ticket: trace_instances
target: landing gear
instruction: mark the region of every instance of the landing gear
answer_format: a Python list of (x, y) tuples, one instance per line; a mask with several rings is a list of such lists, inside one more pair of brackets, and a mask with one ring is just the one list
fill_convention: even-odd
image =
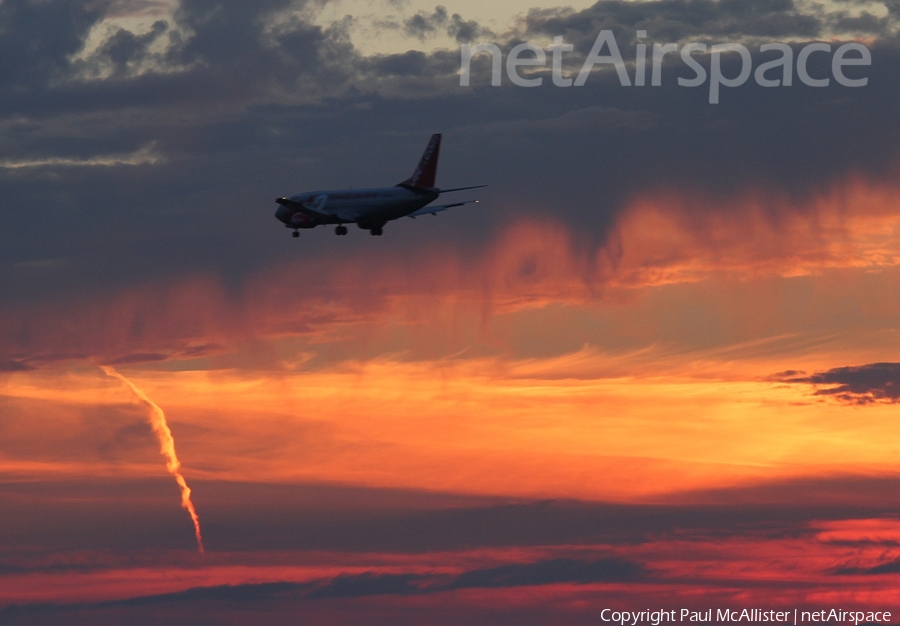
[(338, 225), (335, 230), (335, 234), (339, 236), (343, 236), (347, 234), (348, 231), (346, 227), (342, 225)]
[(376, 226), (371, 228), (370, 229), (370, 234), (373, 236), (381, 236), (383, 231), (381, 226)]
[(292, 234), (292, 237), (296, 238), (299, 237), (299, 232), (298, 230), (294, 230)]

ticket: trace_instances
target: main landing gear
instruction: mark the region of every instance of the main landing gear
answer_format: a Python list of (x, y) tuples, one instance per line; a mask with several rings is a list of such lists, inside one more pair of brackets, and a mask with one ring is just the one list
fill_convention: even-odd
[(342, 225), (338, 225), (335, 230), (335, 234), (339, 236), (343, 236), (347, 234), (348, 231), (346, 227)]
[(369, 229), (372, 236), (381, 236), (383, 231), (381, 226), (376, 226)]

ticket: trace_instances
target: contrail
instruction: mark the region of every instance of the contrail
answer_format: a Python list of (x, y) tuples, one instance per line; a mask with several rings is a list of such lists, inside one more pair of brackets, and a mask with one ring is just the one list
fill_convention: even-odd
[(161, 454), (167, 458), (166, 468), (173, 475), (180, 488), (182, 499), (181, 504), (188, 512), (193, 522), (199, 553), (204, 552), (199, 519), (190, 497), (192, 493), (180, 471), (181, 465), (176, 455), (174, 438), (168, 425), (163, 410), (148, 397), (145, 393), (112, 367), (100, 365), (101, 369), (109, 376), (117, 379), (129, 387), (142, 403), (148, 406), (150, 410), (149, 418), (151, 426), (159, 441)]

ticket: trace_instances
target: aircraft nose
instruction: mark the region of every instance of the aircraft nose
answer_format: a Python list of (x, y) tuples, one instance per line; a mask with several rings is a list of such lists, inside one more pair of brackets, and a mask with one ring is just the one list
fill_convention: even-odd
[(291, 210), (287, 207), (283, 205), (279, 205), (279, 206), (275, 213), (275, 217), (280, 221), (287, 224), (290, 219), (291, 215)]

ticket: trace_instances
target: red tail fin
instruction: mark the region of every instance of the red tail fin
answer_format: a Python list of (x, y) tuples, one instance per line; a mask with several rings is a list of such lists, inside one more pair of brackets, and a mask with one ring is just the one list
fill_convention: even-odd
[(406, 185), (421, 188), (433, 188), (435, 184), (436, 171), (441, 139), (441, 134), (437, 133), (432, 136), (422, 156), (416, 169), (411, 177), (400, 183), (400, 185)]

